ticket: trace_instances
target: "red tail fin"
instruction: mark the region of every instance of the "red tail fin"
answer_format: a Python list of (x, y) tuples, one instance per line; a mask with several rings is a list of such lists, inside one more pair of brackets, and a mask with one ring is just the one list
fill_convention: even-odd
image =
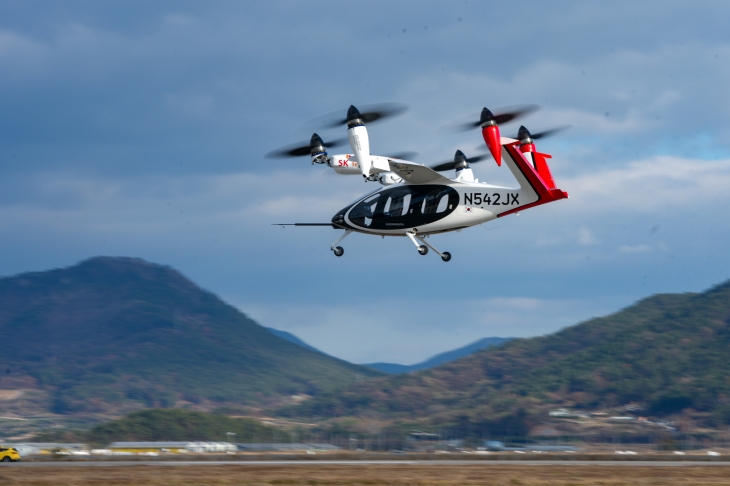
[(546, 159), (552, 158), (552, 155), (544, 154), (536, 152), (532, 152), (532, 154), (536, 170), (538, 174), (543, 180), (548, 189), (555, 189), (556, 185), (551, 173)]

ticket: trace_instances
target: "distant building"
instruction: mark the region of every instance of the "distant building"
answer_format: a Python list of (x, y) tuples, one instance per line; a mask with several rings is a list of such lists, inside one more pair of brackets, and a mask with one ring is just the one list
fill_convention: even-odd
[(532, 451), (537, 452), (574, 452), (580, 450), (574, 446), (557, 444), (551, 445), (533, 444), (529, 444), (523, 447), (507, 447), (503, 442), (499, 441), (488, 440), (484, 442), (484, 449), (491, 451), (513, 451), (528, 452)]
[(560, 408), (556, 410), (551, 410), (547, 413), (552, 417), (561, 418), (588, 418), (588, 414), (572, 412), (566, 408)]
[(559, 418), (582, 418), (582, 415), (576, 413), (564, 408), (549, 411), (549, 416)]
[(89, 448), (87, 444), (79, 443), (56, 443), (24, 442), (22, 443), (3, 443), (4, 446), (16, 448), (22, 457), (26, 456), (48, 454), (59, 453), (70, 454), (82, 452), (88, 453)]
[(529, 451), (546, 452), (575, 452), (579, 451), (579, 448), (569, 445), (563, 445), (558, 444), (554, 445), (528, 445), (525, 449)]
[(501, 441), (488, 440), (484, 442), (484, 446), (486, 450), (491, 451), (500, 451), (505, 450), (506, 447), (505, 444)]
[(316, 443), (237, 443), (236, 445), (239, 451), (246, 452), (280, 451), (321, 451), (338, 450), (341, 448), (332, 444)]
[(190, 441), (168, 442), (113, 442), (106, 448), (113, 453), (208, 453), (215, 452), (220, 453), (233, 452), (237, 451), (237, 447), (233, 444), (225, 442), (194, 442)]

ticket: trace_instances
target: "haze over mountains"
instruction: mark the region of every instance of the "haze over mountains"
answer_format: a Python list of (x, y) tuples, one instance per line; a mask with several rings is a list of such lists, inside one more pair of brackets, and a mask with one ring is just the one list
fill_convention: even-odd
[(515, 338), (487, 337), (476, 341), (468, 345), (453, 350), (440, 353), (428, 359), (413, 365), (406, 365), (391, 363), (373, 363), (365, 364), (362, 366), (367, 366), (389, 374), (398, 374), (427, 369), (462, 358), (480, 350), (500, 345)]
[[(366, 366), (388, 374), (398, 374), (432, 368), (444, 363), (451, 362), (480, 350), (499, 345), (515, 338), (488, 337), (476, 341), (468, 345), (453, 350), (440, 353), (428, 359), (413, 365), (407, 365), (383, 362), (363, 364), (362, 366)], [(305, 342), (293, 334), (288, 332), (267, 327), (265, 328), (275, 335), (290, 342), (314, 351), (322, 353), (323, 352)]]
[(33, 400), (25, 405), (25, 414), (34, 409), (66, 413), (117, 412), (146, 407), (189, 407), (207, 409), (224, 404), (252, 406), (271, 405), (292, 396), (316, 394), (341, 387), (365, 377), (378, 376), (379, 372), (297, 346), (276, 336), (212, 294), (199, 288), (173, 269), (132, 258), (104, 258), (91, 259), (68, 268), (0, 278), (0, 362), (3, 370), (0, 389), (24, 389)]

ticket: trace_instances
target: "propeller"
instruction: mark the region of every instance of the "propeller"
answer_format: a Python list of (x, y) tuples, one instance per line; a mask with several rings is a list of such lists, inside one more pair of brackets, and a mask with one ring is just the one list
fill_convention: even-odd
[(322, 130), (327, 130), (336, 128), (346, 124), (350, 119), (359, 118), (364, 124), (369, 124), (374, 122), (401, 115), (409, 109), (408, 105), (401, 103), (390, 102), (388, 103), (381, 103), (361, 105), (360, 110), (351, 105), (347, 112), (347, 116), (343, 116), (346, 110), (339, 110), (331, 112), (318, 116), (307, 121), (302, 125), (301, 129), (305, 131)]
[(481, 127), (484, 122), (494, 122), (497, 126), (525, 116), (539, 109), (539, 105), (520, 105), (516, 106), (505, 107), (498, 109), (493, 112), (485, 108), (481, 113), (475, 113), (455, 120), (440, 127), (439, 130), (466, 131)]
[(451, 161), (432, 166), (430, 168), (435, 171), (444, 171), (451, 170), (455, 169), (459, 167), (467, 167), (469, 163), (475, 163), (483, 160), (488, 157), (485, 155), (480, 155), (473, 157), (467, 158), (461, 150), (457, 150), (454, 157), (453, 161)]
[(520, 126), (517, 135), (510, 138), (514, 138), (518, 140), (523, 144), (527, 144), (532, 143), (532, 141), (551, 136), (562, 131), (572, 128), (574, 125), (567, 124), (569, 125), (562, 125), (542, 130), (541, 132), (531, 133), (525, 126)]
[(325, 152), (326, 148), (344, 145), (346, 139), (337, 139), (333, 141), (325, 143), (317, 133), (314, 133), (309, 142), (301, 142), (283, 147), (269, 152), (264, 156), (267, 158), (286, 158), (310, 155), (319, 152)]

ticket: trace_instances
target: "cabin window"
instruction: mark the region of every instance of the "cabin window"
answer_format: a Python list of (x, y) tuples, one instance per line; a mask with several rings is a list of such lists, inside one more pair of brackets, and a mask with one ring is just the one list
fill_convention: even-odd
[[(432, 191), (428, 193), (424, 199), (421, 210), (423, 214), (434, 214), (443, 210), (438, 210), (440, 202), (443, 198), (442, 196), (443, 192), (437, 189)], [(444, 194), (444, 195), (448, 201), (448, 195)]]
[[(363, 224), (368, 225), (374, 216), (376, 210), (379, 205), (379, 200), (380, 194), (375, 194), (356, 205), (350, 213), (349, 218), (356, 224)], [(368, 222), (365, 222), (367, 218)]]
[(387, 199), (383, 209), (383, 214), (387, 217), (399, 217), (407, 214), (411, 199), (411, 194), (409, 193), (397, 192), (392, 194), (392, 196)]
[(389, 213), (392, 200), (392, 197), (389, 197), (386, 201), (383, 209), (384, 213), (384, 214), (388, 215), (388, 213)]
[(448, 204), (448, 200), (449, 198), (448, 194), (444, 194), (440, 199), (436, 211), (438, 213), (445, 211)]
[(365, 201), (365, 203), (364, 208), (367, 213), (368, 211), (370, 215), (374, 214), (378, 203), (379, 194), (376, 194), (370, 198)]
[(404, 196), (403, 201), (402, 207), (402, 211), (401, 215), (405, 215), (408, 213), (408, 209), (410, 205), (411, 198), (411, 194), (409, 193)]

